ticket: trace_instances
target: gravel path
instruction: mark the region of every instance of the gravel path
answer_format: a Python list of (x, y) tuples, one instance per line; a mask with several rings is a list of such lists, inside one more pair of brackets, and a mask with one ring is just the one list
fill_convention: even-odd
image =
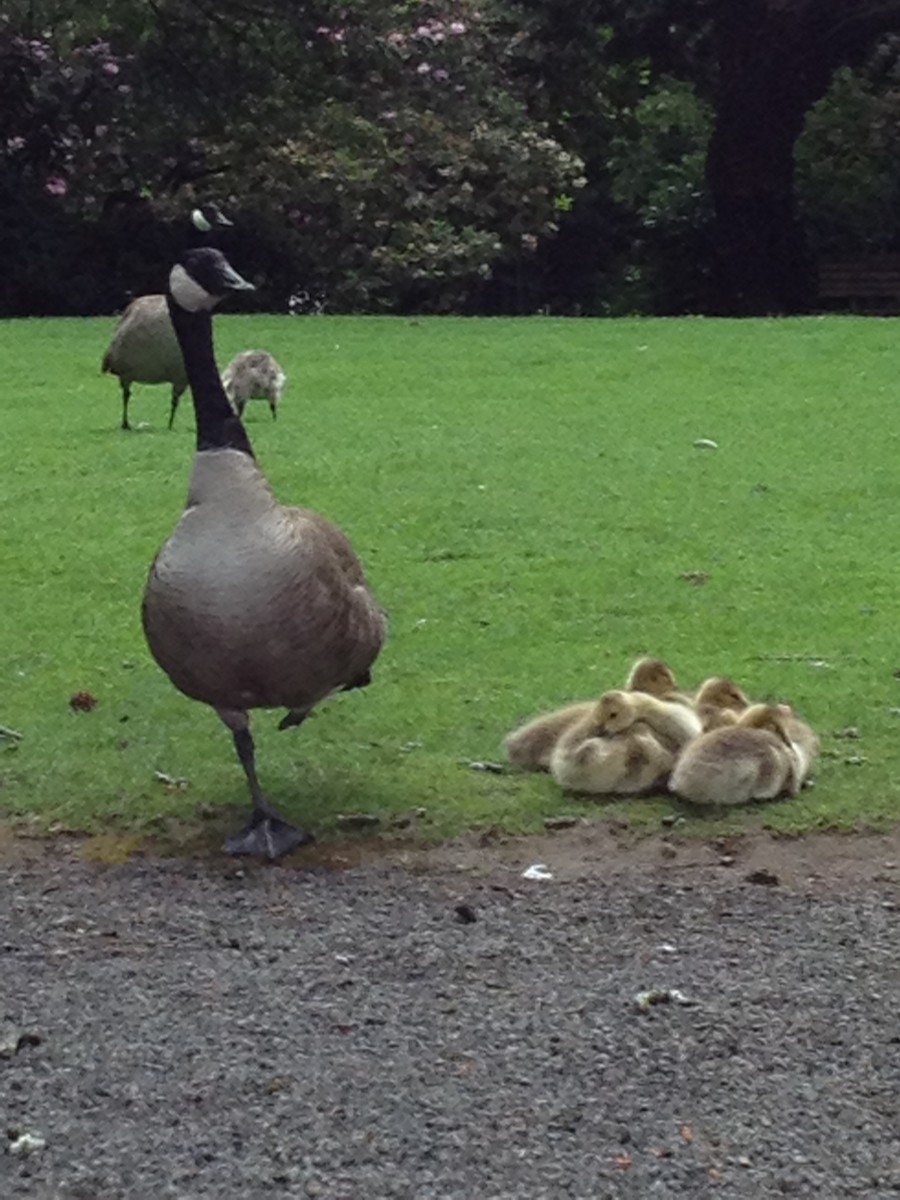
[[(272, 1196), (350, 1200), (540, 1200), (544, 1198), (875, 1197), (900, 1195), (900, 919), (894, 885), (873, 882), (838, 896), (819, 889), (751, 885), (733, 871), (636, 871), (625, 877), (530, 883), (496, 862), (481, 878), (446, 871), (420, 875), (370, 864), (340, 873), (151, 860), (106, 867), (51, 853), (48, 859), (0, 863), (0, 1089), (6, 1154), (0, 1151), (0, 1197), (36, 1200), (248, 1200)], [(634, 995), (650, 987), (679, 988), (693, 1004), (665, 1003), (639, 1012)], [(22, 1132), (45, 1138), (44, 1149), (15, 1153)]]

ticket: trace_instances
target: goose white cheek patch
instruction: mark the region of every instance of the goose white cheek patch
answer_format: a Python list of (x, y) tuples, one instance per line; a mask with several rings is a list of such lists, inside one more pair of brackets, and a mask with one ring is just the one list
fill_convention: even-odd
[(170, 292), (178, 305), (187, 311), (194, 312), (205, 309), (210, 310), (215, 307), (218, 298), (208, 292), (189, 275), (179, 263), (171, 271), (169, 281)]

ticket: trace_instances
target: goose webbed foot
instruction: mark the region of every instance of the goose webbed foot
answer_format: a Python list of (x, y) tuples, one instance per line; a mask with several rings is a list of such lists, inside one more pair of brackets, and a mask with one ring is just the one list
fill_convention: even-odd
[(255, 752), (246, 712), (239, 710), (218, 709), (218, 714), (232, 731), (237, 754), (246, 775), (253, 803), (253, 812), (249, 823), (237, 834), (225, 842), (224, 850), (231, 855), (259, 855), (274, 861), (301, 845), (315, 841), (314, 837), (301, 828), (288, 823), (269, 802), (261, 790), (255, 768)]
[(224, 850), (231, 855), (259, 855), (273, 861), (289, 853), (299, 846), (313, 842), (315, 838), (301, 828), (293, 825), (273, 813), (256, 809), (246, 826), (236, 835), (226, 840)]

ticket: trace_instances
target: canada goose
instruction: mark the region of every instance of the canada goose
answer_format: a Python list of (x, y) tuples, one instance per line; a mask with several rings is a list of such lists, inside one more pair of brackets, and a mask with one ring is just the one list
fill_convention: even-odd
[[(101, 372), (118, 376), (122, 394), (122, 430), (129, 430), (128, 409), (133, 383), (151, 384), (169, 383), (171, 387), (171, 404), (168, 428), (172, 429), (179, 401), (188, 384), (183, 358), (169, 315), (166, 296), (154, 294), (138, 297), (128, 305), (120, 318), (101, 364)], [(206, 204), (192, 210), (191, 219), (195, 241), (202, 241), (216, 229), (233, 225), (215, 204)]]
[(273, 420), (277, 417), (277, 407), (280, 403), (286, 375), (272, 355), (265, 351), (247, 350), (235, 356), (226, 368), (222, 376), (223, 387), (229, 400), (235, 408), (239, 417), (243, 416), (244, 408), (250, 399), (268, 400)]
[(694, 697), (694, 706), (701, 720), (704, 731), (735, 724), (740, 713), (749, 707), (750, 701), (741, 688), (731, 678), (719, 676), (707, 679), (700, 687)]
[(639, 722), (648, 727), (667, 748), (676, 751), (701, 733), (700, 719), (691, 707), (677, 702), (667, 701), (643, 692), (614, 690), (604, 694), (597, 703), (596, 720), (598, 734), (608, 736), (625, 732)]
[(676, 764), (669, 783), (670, 790), (685, 799), (699, 805), (737, 805), (756, 800), (772, 799), (783, 794), (797, 795), (808, 773), (818, 748), (818, 740), (809, 726), (795, 717), (789, 707), (757, 704), (742, 711), (733, 725), (705, 732), (686, 747)]
[(151, 566), (143, 600), (143, 626), (152, 655), (180, 691), (213, 707), (230, 731), (251, 792), (253, 811), (249, 825), (224, 845), (231, 854), (262, 854), (273, 860), (310, 838), (304, 831), (287, 823), (265, 798), (258, 783), (248, 709), (287, 707), (279, 729), (300, 724), (318, 703), (334, 692), (365, 686), (386, 634), (386, 619), (369, 590), (361, 565), (344, 533), (312, 510), (280, 506), (256, 461), (247, 434), (226, 398), (214, 358), (211, 310), (228, 291), (250, 288), (217, 249), (190, 250), (170, 273), (167, 302), (190, 382), (197, 427), (197, 445), (184, 514)]
[(550, 770), (554, 779), (563, 790), (588, 794), (634, 794), (648, 791), (664, 784), (675, 762), (675, 755), (642, 720), (632, 724), (624, 731), (609, 735), (603, 733), (608, 717), (607, 710), (598, 703), (590, 706), (590, 711), (563, 731), (554, 746), (550, 761)]

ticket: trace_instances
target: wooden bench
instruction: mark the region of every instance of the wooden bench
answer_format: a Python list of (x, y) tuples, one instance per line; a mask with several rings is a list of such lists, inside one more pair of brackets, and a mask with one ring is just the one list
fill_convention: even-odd
[(818, 265), (818, 297), (823, 300), (848, 302), (843, 306), (855, 311), (876, 311), (882, 313), (900, 313), (900, 254), (878, 254), (843, 259), (823, 260)]

